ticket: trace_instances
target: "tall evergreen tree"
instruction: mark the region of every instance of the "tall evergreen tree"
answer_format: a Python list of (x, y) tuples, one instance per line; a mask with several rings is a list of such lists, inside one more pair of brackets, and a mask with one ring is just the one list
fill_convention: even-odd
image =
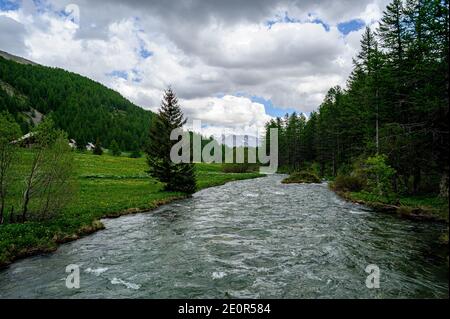
[(193, 163), (173, 163), (170, 157), (171, 148), (179, 141), (172, 141), (170, 138), (171, 133), (174, 129), (181, 128), (186, 122), (182, 112), (178, 103), (178, 99), (172, 89), (168, 88), (165, 92), (158, 114), (153, 119), (150, 129), (149, 139), (146, 152), (150, 175), (165, 184), (165, 189), (169, 191), (177, 191), (191, 194), (195, 192), (196, 188), (196, 184), (195, 167)]

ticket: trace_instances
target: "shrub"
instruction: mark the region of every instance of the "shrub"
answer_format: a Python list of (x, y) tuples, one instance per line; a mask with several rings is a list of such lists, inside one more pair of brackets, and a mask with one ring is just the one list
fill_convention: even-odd
[(256, 164), (242, 163), (243, 164), (233, 163), (222, 164), (222, 171), (226, 173), (244, 173), (256, 171), (258, 167)]
[(119, 156), (121, 155), (121, 151), (119, 147), (119, 146), (115, 140), (113, 140), (110, 145), (110, 151), (113, 156)]
[(93, 154), (95, 155), (99, 155), (100, 157), (103, 153), (103, 150), (100, 142), (99, 139), (97, 139), (95, 145), (95, 146), (93, 150)]
[(365, 162), (365, 166), (364, 170), (367, 180), (367, 187), (369, 192), (382, 196), (391, 196), (393, 192), (392, 182), (396, 171), (386, 163), (388, 158), (384, 155), (375, 155), (377, 156), (369, 157)]
[(319, 183), (322, 181), (321, 180), (318, 176), (313, 173), (311, 173), (306, 171), (302, 171), (300, 172), (295, 172), (292, 174), (287, 178), (282, 181), (282, 183), (286, 184), (293, 183)]
[(332, 188), (337, 191), (350, 192), (358, 192), (362, 190), (365, 184), (363, 179), (359, 177), (355, 176), (343, 175), (338, 175), (332, 185)]
[(141, 154), (139, 150), (134, 150), (130, 153), (129, 157), (132, 158), (141, 158), (142, 155)]

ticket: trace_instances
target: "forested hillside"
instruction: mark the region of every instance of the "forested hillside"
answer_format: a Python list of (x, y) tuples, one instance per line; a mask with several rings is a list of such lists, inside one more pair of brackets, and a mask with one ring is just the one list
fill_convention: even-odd
[(85, 77), (60, 69), (34, 65), (21, 64), (0, 57), (0, 112), (9, 111), (21, 126), (24, 133), (29, 130), (31, 120), (38, 112), (52, 117), (56, 125), (68, 133), (69, 137), (75, 139), (79, 145), (84, 145), (88, 142), (95, 142), (98, 138), (104, 147), (108, 147), (114, 139), (122, 150), (134, 150), (142, 146), (148, 132), (152, 113), (135, 105), (116, 92), (104, 86)]
[(357, 168), (365, 165), (365, 160), (378, 154), (386, 159), (386, 164), (394, 169), (395, 173), (390, 182), (397, 193), (417, 194), (422, 193), (440, 193), (448, 196), (448, 182), (449, 112), (448, 87), (449, 21), (448, 0), (401, 1), (395, 0), (386, 9), (379, 28), (374, 32), (368, 27), (362, 37), (360, 52), (354, 60), (354, 68), (345, 90), (339, 87), (331, 88), (317, 112), (313, 112), (308, 120), (302, 115), (292, 114), (269, 122), (266, 127), (277, 127), (281, 130), (280, 139), (280, 164), (291, 169), (303, 169), (314, 165), (321, 176), (354, 175)]

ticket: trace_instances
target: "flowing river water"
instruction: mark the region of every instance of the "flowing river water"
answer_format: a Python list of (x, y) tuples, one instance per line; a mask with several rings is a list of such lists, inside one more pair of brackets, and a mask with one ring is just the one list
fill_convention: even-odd
[[(62, 245), (55, 253), (28, 258), (17, 262), (0, 272), (0, 298), (418, 298), (448, 298), (448, 261), (445, 249), (439, 245), (438, 238), (447, 226), (441, 224), (416, 222), (374, 212), (363, 206), (343, 201), (327, 188), (327, 184), (285, 185), (279, 183), (284, 176), (274, 175), (263, 178), (236, 182), (198, 192), (191, 198), (169, 204), (149, 213), (133, 215), (103, 221), (107, 229), (74, 242)], [(75, 264), (80, 267), (80, 289), (66, 288), (66, 265)], [(380, 268), (380, 289), (366, 288), (366, 267), (371, 264)]]

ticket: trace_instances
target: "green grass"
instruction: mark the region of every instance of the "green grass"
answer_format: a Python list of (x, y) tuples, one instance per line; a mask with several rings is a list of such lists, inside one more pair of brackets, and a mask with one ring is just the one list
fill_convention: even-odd
[[(78, 190), (73, 200), (58, 217), (52, 220), (41, 222), (32, 221), (22, 224), (12, 224), (0, 225), (0, 266), (8, 264), (17, 258), (41, 252), (51, 251), (55, 249), (59, 243), (74, 239), (93, 232), (104, 227), (98, 220), (105, 217), (111, 217), (153, 209), (162, 204), (185, 197), (185, 194), (163, 191), (163, 185), (150, 177), (144, 172), (148, 169), (145, 158), (132, 159), (124, 156), (114, 157), (107, 154), (97, 156), (86, 153), (75, 153), (75, 159), (77, 171)], [(260, 177), (258, 173), (231, 174), (222, 172), (220, 164), (196, 164), (198, 189), (220, 185), (232, 181)], [(21, 194), (20, 189), (17, 185), (12, 191), (14, 195), (8, 203), (6, 207), (19, 207)], [(31, 152), (23, 151), (20, 155), (21, 162), (17, 167), (19, 172), (24, 173), (27, 161), (31, 160)]]
[(434, 196), (401, 196), (390, 198), (379, 196), (365, 192), (351, 192), (347, 195), (353, 200), (362, 201), (368, 203), (381, 203), (383, 204), (399, 206), (400, 210), (405, 214), (419, 210), (422, 213), (433, 217), (438, 220), (449, 221), (449, 208), (447, 200)]
[(319, 177), (312, 173), (304, 171), (300, 171), (302, 172), (295, 172), (293, 173), (288, 177), (283, 180), (282, 181), (283, 184), (300, 183), (319, 183), (322, 181)]

